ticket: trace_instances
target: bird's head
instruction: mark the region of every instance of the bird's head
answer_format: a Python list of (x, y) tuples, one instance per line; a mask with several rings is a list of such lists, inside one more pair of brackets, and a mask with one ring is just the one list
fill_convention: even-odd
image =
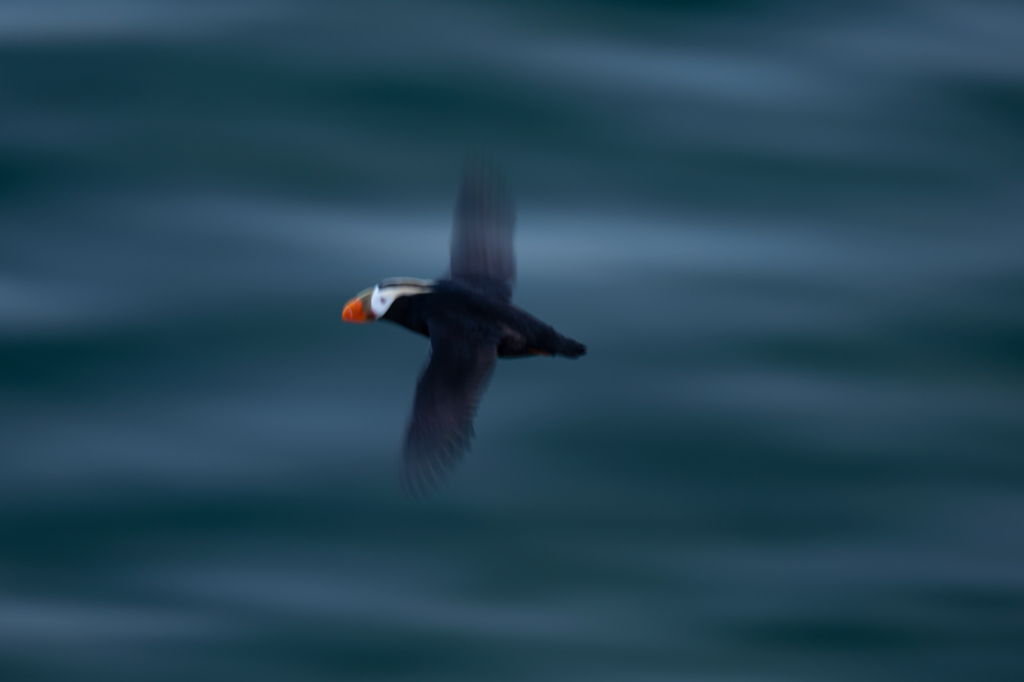
[(434, 281), (409, 278), (390, 278), (382, 281), (372, 288), (364, 290), (347, 302), (342, 314), (343, 321), (354, 323), (370, 323), (385, 316), (396, 300), (405, 297), (428, 293), (433, 290)]

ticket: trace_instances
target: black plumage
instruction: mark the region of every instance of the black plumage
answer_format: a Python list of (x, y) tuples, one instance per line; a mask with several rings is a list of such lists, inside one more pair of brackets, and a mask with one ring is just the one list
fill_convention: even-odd
[[(415, 494), (426, 491), (460, 460), (473, 434), (472, 424), (480, 400), (498, 359), (544, 355), (560, 355), (572, 358), (585, 354), (586, 347), (510, 303), (516, 272), (513, 238), (515, 218), (512, 202), (498, 168), (492, 164), (478, 160), (468, 164), (457, 200), (451, 246), (449, 276), (436, 281), (386, 280), (374, 289), (374, 295), (391, 292), (392, 301), (379, 319), (389, 320), (430, 338), (430, 355), (418, 382), (403, 451), (402, 481), (405, 488)], [(408, 282), (418, 282), (410, 291)]]

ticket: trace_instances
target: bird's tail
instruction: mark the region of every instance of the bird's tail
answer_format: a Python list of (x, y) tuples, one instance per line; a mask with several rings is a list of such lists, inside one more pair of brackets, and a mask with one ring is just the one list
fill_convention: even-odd
[(560, 346), (557, 352), (560, 355), (571, 358), (576, 358), (587, 353), (587, 347), (583, 344), (567, 337), (562, 337), (561, 340)]

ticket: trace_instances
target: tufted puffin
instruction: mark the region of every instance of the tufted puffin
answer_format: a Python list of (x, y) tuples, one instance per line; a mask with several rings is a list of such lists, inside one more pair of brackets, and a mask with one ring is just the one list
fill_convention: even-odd
[(426, 492), (456, 465), (469, 446), (476, 409), (498, 359), (543, 355), (576, 358), (586, 353), (586, 346), (557, 332), (553, 328), (510, 302), (517, 269), (513, 246), (514, 208), (499, 168), (490, 161), (474, 160), (467, 163), (457, 200), (451, 241), (449, 274), (440, 279), (389, 278), (362, 292), (347, 302), (341, 318), (350, 324), (387, 320), (430, 338), (429, 356), (418, 382), (403, 449), (401, 476), (403, 487), (414, 496)]

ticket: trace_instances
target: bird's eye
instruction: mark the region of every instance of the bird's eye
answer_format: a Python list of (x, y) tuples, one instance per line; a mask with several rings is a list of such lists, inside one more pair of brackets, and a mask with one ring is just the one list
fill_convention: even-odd
[(388, 301), (388, 299), (382, 297), (380, 300), (382, 304), (386, 305)]

